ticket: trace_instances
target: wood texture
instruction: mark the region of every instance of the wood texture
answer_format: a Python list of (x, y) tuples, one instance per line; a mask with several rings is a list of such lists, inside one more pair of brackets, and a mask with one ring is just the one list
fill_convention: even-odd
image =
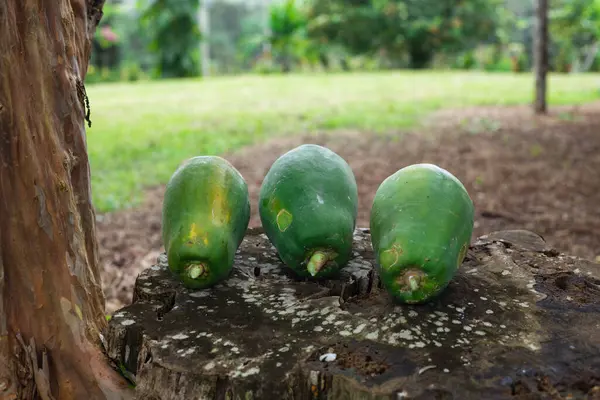
[(535, 84), (535, 101), (534, 108), (536, 113), (547, 113), (547, 82), (548, 60), (548, 0), (536, 0), (536, 19), (534, 43), (534, 62)]
[(104, 300), (101, 288), (95, 234), (95, 215), (91, 204), (90, 175), (85, 133), (86, 96), (83, 84), (91, 49), (90, 40), (101, 16), (103, 0), (9, 0), (0, 2), (0, 147), (0, 399), (90, 399), (123, 398), (124, 380), (111, 369), (101, 350), (100, 333), (106, 323), (104, 316)]
[[(249, 230), (237, 255), (233, 273), (228, 280), (209, 290), (187, 291), (169, 274), (164, 254), (155, 265), (141, 273), (137, 280), (133, 303), (115, 313), (106, 331), (108, 355), (130, 372), (139, 398), (152, 399), (394, 399), (590, 399), (600, 396), (600, 265), (558, 253), (537, 235), (527, 231), (493, 232), (474, 243), (457, 275), (439, 298), (427, 305), (409, 306), (394, 304), (378, 282), (368, 230), (356, 230), (353, 258), (339, 279), (318, 282), (299, 281), (288, 275), (261, 229)], [(332, 354), (336, 360), (321, 361)]]

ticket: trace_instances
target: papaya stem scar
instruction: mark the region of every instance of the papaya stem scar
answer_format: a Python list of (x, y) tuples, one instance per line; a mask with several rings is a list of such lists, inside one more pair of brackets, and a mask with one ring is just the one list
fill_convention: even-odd
[(191, 279), (196, 279), (200, 277), (208, 274), (208, 268), (202, 263), (192, 263), (187, 266), (186, 270), (188, 275)]

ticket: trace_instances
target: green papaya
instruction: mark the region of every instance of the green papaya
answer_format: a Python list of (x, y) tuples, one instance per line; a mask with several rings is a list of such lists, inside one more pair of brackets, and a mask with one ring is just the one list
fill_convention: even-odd
[(212, 286), (228, 277), (233, 266), (235, 253), (242, 241), (248, 226), (250, 217), (250, 204), (247, 184), (240, 173), (226, 160), (217, 156), (197, 156), (188, 160), (175, 171), (167, 184), (163, 202), (162, 215), (162, 239), (167, 255), (169, 268), (182, 282), (184, 286), (190, 289), (202, 289)]
[(393, 297), (402, 303), (416, 304), (426, 302), (440, 294), (448, 285), (464, 259), (470, 243), (474, 222), (474, 205), (463, 184), (448, 171), (433, 164), (422, 163), (408, 166), (397, 171), (382, 182), (375, 194), (370, 215), (370, 225), (371, 239), (379, 273), (384, 287)]
[(350, 167), (343, 158), (329, 149), (315, 144), (304, 144), (293, 149), (284, 154), (275, 161), (264, 178), (259, 195), (259, 214), (265, 233), (276, 249), (283, 263), (295, 272), (297, 276), (321, 278), (333, 276), (347, 263), (351, 255), (353, 238), (358, 209), (358, 194), (356, 180)]

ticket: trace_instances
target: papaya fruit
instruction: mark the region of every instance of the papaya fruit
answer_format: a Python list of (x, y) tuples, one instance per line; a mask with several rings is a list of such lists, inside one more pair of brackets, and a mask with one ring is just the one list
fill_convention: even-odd
[(217, 156), (197, 156), (186, 161), (174, 172), (166, 186), (162, 210), (162, 238), (171, 272), (180, 279), (184, 286), (190, 289), (202, 289), (212, 286), (228, 277), (232, 269), (235, 254), (242, 241), (248, 226), (250, 217), (250, 204), (247, 184), (241, 174), (226, 160)]
[(314, 144), (304, 144), (293, 149), (282, 155), (274, 162), (263, 180), (259, 194), (259, 213), (262, 225), (267, 236), (276, 249), (282, 262), (301, 278), (309, 277), (322, 278), (333, 276), (347, 263), (351, 255), (353, 238), (358, 209), (358, 194), (356, 180), (350, 167), (344, 159), (330, 149)]
[(376, 263), (383, 285), (391, 296), (402, 303), (415, 304), (427, 302), (437, 296), (446, 288), (464, 259), (470, 243), (474, 221), (474, 205), (464, 186), (454, 175), (437, 165), (422, 163), (410, 165), (399, 170), (384, 180), (377, 189), (372, 205), (370, 216), (371, 240), (376, 259)]

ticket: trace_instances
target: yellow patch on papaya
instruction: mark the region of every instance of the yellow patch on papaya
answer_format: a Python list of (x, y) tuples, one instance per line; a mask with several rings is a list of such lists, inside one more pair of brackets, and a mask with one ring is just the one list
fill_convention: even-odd
[(219, 196), (214, 198), (212, 204), (212, 220), (214, 224), (219, 226), (228, 223), (230, 219), (230, 213), (225, 209), (224, 200)]
[(196, 243), (198, 235), (197, 228), (197, 227), (195, 223), (192, 223), (190, 229), (190, 231), (188, 237), (189, 241), (193, 243)]
[(226, 205), (226, 195), (225, 190), (226, 184), (225, 180), (226, 174), (226, 170), (220, 167), (216, 172), (216, 176), (209, 195), (209, 199), (212, 210), (211, 214), (212, 216), (212, 221), (215, 225), (220, 226), (228, 223), (231, 217)]
[(188, 236), (187, 245), (192, 246), (198, 243), (198, 240), (202, 240), (202, 242), (206, 245), (208, 245), (208, 233), (207, 233), (202, 229), (198, 228), (198, 224), (197, 226), (195, 222), (192, 222)]
[(458, 257), (457, 262), (458, 268), (461, 265), (466, 255), (467, 249), (468, 251), (468, 247), (467, 243), (464, 243), (461, 248)]
[(190, 229), (188, 236), (187, 244), (191, 246), (197, 244), (200, 240), (205, 244), (203, 245), (208, 245), (208, 233), (202, 229), (199, 229), (196, 223), (192, 223)]
[(277, 213), (279, 212), (282, 207), (278, 198), (274, 197), (273, 197), (269, 203), (269, 208), (272, 212)]
[(278, 212), (276, 219), (276, 221), (279, 231), (284, 232), (288, 229), (291, 224), (293, 220), (293, 215), (286, 210), (287, 209), (283, 209)]

